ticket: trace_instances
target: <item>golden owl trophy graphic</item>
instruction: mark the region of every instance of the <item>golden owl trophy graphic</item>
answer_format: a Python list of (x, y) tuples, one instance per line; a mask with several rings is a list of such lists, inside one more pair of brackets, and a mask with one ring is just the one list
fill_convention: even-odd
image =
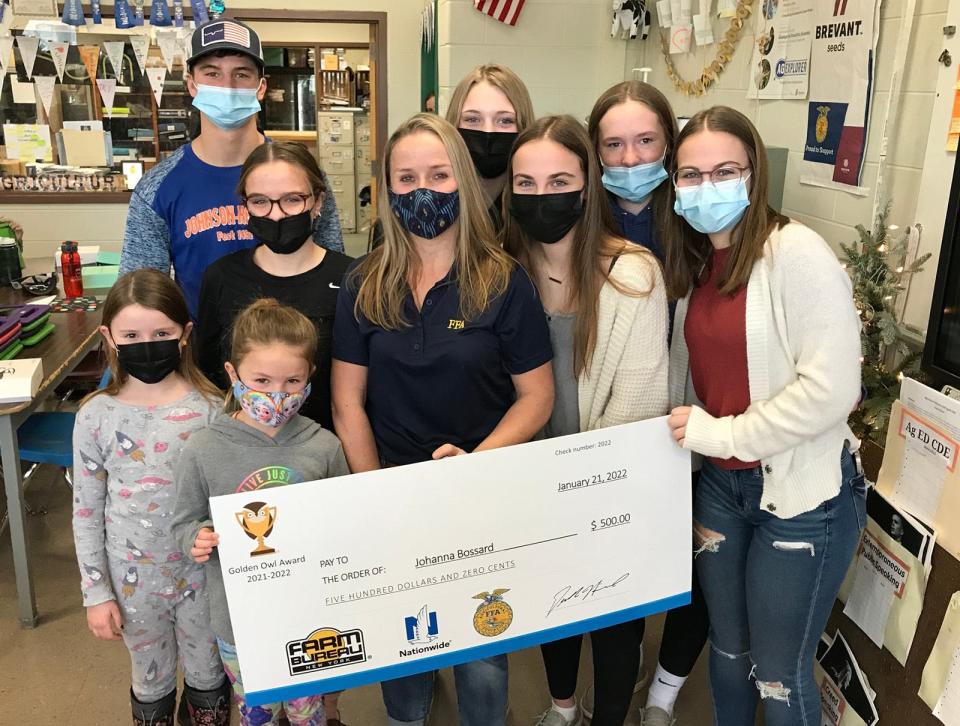
[(237, 521), (246, 534), (257, 541), (257, 547), (250, 552), (250, 556), (257, 556), (275, 553), (275, 549), (267, 546), (264, 541), (272, 532), (277, 516), (277, 508), (273, 506), (268, 506), (263, 502), (252, 502), (244, 506), (244, 510), (236, 513)]

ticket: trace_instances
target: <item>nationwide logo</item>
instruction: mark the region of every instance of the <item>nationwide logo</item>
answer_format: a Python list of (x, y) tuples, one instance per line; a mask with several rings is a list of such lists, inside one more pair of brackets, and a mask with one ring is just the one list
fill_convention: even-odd
[(785, 76), (806, 75), (808, 68), (808, 59), (802, 59), (793, 60), (787, 59), (781, 59), (777, 62), (775, 71), (776, 77), (781, 78)]
[(450, 641), (438, 641), (439, 631), (436, 612), (428, 610), (428, 605), (424, 605), (416, 616), (407, 616), (404, 621), (407, 641), (414, 647), (407, 649), (401, 649), (398, 656), (402, 658), (450, 648)]
[(302, 675), (322, 670), (364, 662), (367, 658), (362, 630), (358, 629), (341, 631), (335, 628), (325, 627), (314, 631), (304, 638), (291, 641), (286, 644), (286, 653), (291, 676)]

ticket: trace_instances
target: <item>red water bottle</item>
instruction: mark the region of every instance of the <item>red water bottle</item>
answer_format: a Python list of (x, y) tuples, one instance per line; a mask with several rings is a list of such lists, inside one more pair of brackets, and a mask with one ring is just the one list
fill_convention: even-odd
[(81, 260), (76, 243), (71, 241), (64, 241), (61, 248), (61, 268), (64, 292), (66, 297), (70, 298), (81, 297), (83, 293), (83, 288), (81, 264)]

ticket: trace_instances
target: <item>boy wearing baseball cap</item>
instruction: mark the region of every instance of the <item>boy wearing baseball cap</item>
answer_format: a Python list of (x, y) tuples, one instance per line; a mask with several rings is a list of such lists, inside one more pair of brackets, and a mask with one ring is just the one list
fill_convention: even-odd
[[(184, 78), (194, 106), (200, 113), (200, 134), (151, 169), (136, 186), (130, 202), (121, 258), (121, 273), (144, 267), (153, 267), (168, 273), (172, 266), (176, 280), (185, 295), (192, 316), (196, 319), (200, 287), (206, 267), (224, 255), (258, 244), (246, 227), (248, 212), (236, 192), (242, 164), (251, 151), (267, 140), (257, 127), (257, 119), (267, 87), (260, 39), (251, 27), (238, 21), (220, 18), (197, 27), (192, 36), (191, 53)], [(312, 238), (321, 246), (343, 252), (342, 232), (333, 194), (325, 195)]]

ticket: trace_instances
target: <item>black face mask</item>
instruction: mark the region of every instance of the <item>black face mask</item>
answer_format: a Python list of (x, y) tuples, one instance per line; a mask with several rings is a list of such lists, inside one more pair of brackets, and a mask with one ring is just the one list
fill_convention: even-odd
[(519, 135), (515, 132), (499, 132), (495, 133), (459, 128), (458, 130), (466, 145), (476, 168), (481, 177), (488, 179), (497, 178), (506, 172), (510, 152), (514, 141)]
[(312, 233), (312, 222), (309, 211), (305, 211), (299, 214), (288, 216), (278, 220), (274, 220), (267, 217), (255, 217), (251, 216), (247, 224), (247, 228), (254, 237), (263, 243), (273, 252), (277, 254), (292, 254), (300, 249)]
[(154, 384), (161, 381), (179, 366), (181, 358), (180, 339), (169, 339), (165, 340), (126, 344), (117, 346), (118, 363), (121, 370), (140, 381), (147, 384)]
[(532, 239), (542, 243), (551, 244), (558, 242), (576, 225), (583, 213), (582, 189), (569, 192), (550, 194), (511, 194), (510, 213), (525, 233)]

